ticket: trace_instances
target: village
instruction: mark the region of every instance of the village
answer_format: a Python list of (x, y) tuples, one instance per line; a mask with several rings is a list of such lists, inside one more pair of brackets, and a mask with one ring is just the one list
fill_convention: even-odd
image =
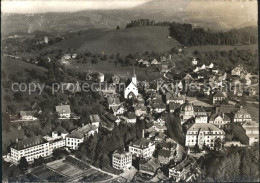
[[(31, 176), (40, 181), (44, 181), (47, 177), (56, 176), (56, 181), (76, 181), (88, 180), (104, 182), (125, 181), (173, 181), (178, 182), (185, 181), (201, 181), (204, 177), (201, 159), (211, 153), (220, 154), (231, 146), (244, 147), (249, 147), (259, 143), (259, 122), (245, 106), (245, 97), (253, 97), (259, 94), (252, 85), (258, 82), (257, 77), (248, 72), (240, 65), (235, 66), (230, 74), (222, 70), (212, 63), (208, 65), (202, 64), (195, 57), (191, 60), (186, 72), (176, 74), (171, 72), (175, 67), (174, 59), (170, 55), (148, 60), (138, 59), (130, 72), (132, 76), (125, 81), (116, 73), (110, 78), (106, 78), (105, 74), (100, 72), (88, 72), (85, 80), (98, 82), (94, 90), (102, 95), (102, 116), (95, 113), (88, 116), (90, 122), (83, 123), (81, 127), (67, 132), (62, 126), (58, 126), (51, 134), (44, 136), (37, 136), (20, 140), (10, 147), (9, 153), (3, 156), (4, 160), (18, 166), (23, 162), (23, 164), (31, 164), (41, 158), (50, 159), (57, 150), (61, 149), (67, 152), (66, 156), (45, 163), (37, 168), (26, 168), (26, 174)], [(124, 144), (125, 148), (115, 149), (110, 157), (109, 166), (118, 171), (110, 172), (102, 170), (75, 156), (83, 144), (104, 130), (111, 131), (117, 126), (124, 124), (132, 127), (141, 121), (146, 124), (141, 130), (140, 137)], [(36, 102), (30, 110), (20, 111), (13, 123), (18, 122), (32, 123), (40, 119), (42, 111)], [(73, 106), (68, 102), (64, 101), (53, 110), (59, 120), (79, 120), (80, 116), (75, 115), (72, 111)], [(136, 67), (157, 68), (164, 77), (151, 81), (139, 80), (136, 71)], [(82, 91), (81, 83), (65, 83), (63, 91), (74, 94)], [(60, 62), (64, 64), (77, 57), (77, 53), (64, 55)], [(95, 180), (99, 175), (104, 178)]]

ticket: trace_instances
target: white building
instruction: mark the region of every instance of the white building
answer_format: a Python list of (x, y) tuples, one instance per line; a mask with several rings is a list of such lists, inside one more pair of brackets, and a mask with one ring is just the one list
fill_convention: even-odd
[(116, 151), (112, 154), (112, 164), (113, 168), (115, 168), (119, 170), (129, 170), (131, 168), (132, 164), (132, 154), (130, 152), (126, 152)]
[(70, 105), (59, 105), (61, 106), (56, 106), (56, 111), (58, 114), (60, 118), (67, 118), (67, 119), (71, 117), (71, 112)]
[(97, 126), (88, 124), (84, 126), (83, 127), (73, 131), (72, 133), (66, 136), (66, 147), (69, 147), (70, 149), (77, 150), (79, 146), (79, 144), (83, 143), (85, 138), (87, 138), (96, 133), (98, 133), (98, 129)]
[(196, 116), (195, 119), (195, 123), (207, 123), (208, 121), (208, 117), (206, 116)]
[(20, 111), (19, 116), (20, 114), (20, 119), (23, 120), (37, 120), (38, 118), (34, 116), (38, 113), (37, 112), (36, 110), (34, 111)]
[(95, 115), (90, 115), (90, 120), (92, 125), (96, 126), (98, 128), (100, 124), (101, 121), (99, 115), (97, 114), (93, 114)]
[(223, 113), (221, 114), (216, 113), (212, 115), (209, 120), (209, 123), (213, 124), (218, 127), (221, 128), (223, 128), (225, 124), (230, 123), (230, 119), (227, 115)]
[(129, 98), (133, 97), (133, 94), (136, 98), (138, 95), (137, 80), (137, 78), (135, 74), (135, 72), (131, 80), (131, 81), (127, 86), (124, 91), (124, 97), (125, 99), (129, 99)]
[(21, 158), (24, 157), (25, 157), (28, 162), (33, 162), (35, 158), (36, 159), (37, 159), (41, 156), (42, 157), (46, 157), (50, 155), (51, 155), (52, 151), (50, 149), (50, 145), (48, 141), (41, 136), (37, 136), (35, 137), (34, 137), (18, 141), (15, 145), (10, 148), (11, 152), (11, 159), (13, 163), (18, 164)]
[(144, 158), (146, 159), (152, 157), (153, 153), (155, 150), (155, 146), (154, 142), (151, 141), (146, 138), (144, 138), (144, 132), (143, 130), (142, 136), (143, 137), (135, 141), (129, 145), (129, 152), (131, 152), (133, 156), (134, 155), (138, 157)]
[(186, 134), (185, 146), (192, 147), (194, 147), (197, 143), (199, 147), (202, 148), (204, 144), (211, 149), (215, 148), (214, 147), (215, 142), (218, 138), (222, 140), (225, 138), (225, 132), (214, 125), (209, 123), (195, 123), (189, 128)]
[(194, 66), (198, 64), (198, 60), (197, 62), (196, 58), (193, 58), (192, 62), (192, 66), (193, 64)]
[(189, 119), (193, 117), (194, 117), (194, 109), (192, 104), (187, 101), (181, 106), (180, 113), (181, 123), (183, 124), (185, 122)]
[(248, 121), (252, 121), (252, 119), (251, 114), (250, 114), (241, 106), (240, 110), (239, 111), (235, 113), (234, 117), (233, 122), (240, 122), (240, 123)]

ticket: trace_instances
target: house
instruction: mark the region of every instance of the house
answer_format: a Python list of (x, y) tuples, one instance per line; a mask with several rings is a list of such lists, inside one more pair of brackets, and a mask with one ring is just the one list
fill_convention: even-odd
[(196, 116), (195, 119), (195, 123), (207, 123), (208, 121), (208, 116)]
[(92, 115), (88, 116), (90, 117), (91, 124), (97, 127), (98, 128), (100, 124), (101, 121), (99, 115), (97, 114)]
[(139, 105), (137, 105), (134, 107), (135, 111), (135, 115), (139, 117), (143, 115), (146, 115), (147, 113), (147, 107), (143, 105), (137, 104)]
[(166, 137), (167, 136), (163, 133), (165, 132), (159, 132), (156, 136), (155, 134), (155, 139), (153, 140), (157, 143), (160, 143), (164, 141)]
[(97, 77), (99, 82), (101, 83), (105, 81), (105, 79), (104, 81), (105, 75), (103, 73), (99, 72), (98, 73)]
[(194, 117), (194, 111), (193, 104), (192, 104), (187, 101), (181, 106), (180, 111), (181, 124), (182, 124), (188, 120), (189, 119), (193, 117)]
[(150, 175), (154, 175), (160, 166), (160, 162), (157, 158), (153, 158), (152, 156), (152, 158), (148, 160), (146, 159), (141, 159), (139, 163), (139, 172), (141, 173), (145, 173)]
[(158, 151), (158, 159), (160, 162), (160, 164), (167, 164), (174, 158), (173, 153), (173, 151), (162, 149)]
[(115, 106), (111, 107), (111, 110), (114, 115), (117, 116), (123, 115), (125, 111), (125, 109), (123, 105), (119, 105), (121, 106)]
[(151, 65), (157, 65), (161, 63), (156, 60), (158, 59), (154, 59), (151, 61)]
[(204, 63), (200, 68), (200, 70), (205, 70), (206, 69), (206, 65)]
[(28, 162), (32, 162), (40, 157), (46, 157), (50, 155), (51, 155), (52, 152), (49, 149), (49, 142), (41, 136), (36, 136), (34, 137), (29, 138), (16, 142), (10, 149), (11, 153), (11, 160), (14, 164), (18, 164), (21, 158), (24, 157), (25, 157)]
[(67, 119), (71, 117), (71, 112), (70, 105), (59, 105), (61, 106), (56, 106), (56, 111), (58, 114), (60, 118), (67, 118)]
[[(207, 114), (207, 113), (204, 107), (200, 106), (194, 106), (194, 115), (197, 116), (206, 116)], [(192, 104), (196, 105), (198, 103), (195, 102)]]
[(222, 92), (220, 91), (216, 92), (213, 96), (213, 105), (220, 104), (221, 104), (224, 99), (226, 98)]
[(222, 141), (225, 137), (225, 132), (214, 125), (210, 123), (195, 123), (187, 130), (185, 142), (185, 146), (192, 147), (194, 147), (196, 144), (201, 148), (205, 145), (211, 149), (213, 149), (215, 144), (216, 139), (220, 139)]
[(193, 71), (194, 73), (198, 73), (196, 72), (200, 71), (199, 67), (196, 67)]
[(196, 66), (198, 63), (199, 62), (195, 59), (197, 58), (193, 58), (192, 63), (193, 66)]
[(166, 104), (169, 104), (171, 102), (175, 103), (179, 103), (181, 106), (185, 101), (185, 96), (180, 94), (181, 93), (176, 94), (176, 93), (167, 92), (166, 95)]
[(169, 65), (166, 63), (162, 63), (161, 65), (161, 69), (160, 69), (162, 73), (168, 72), (169, 68)]
[(107, 96), (108, 108), (111, 109), (112, 107), (116, 107), (120, 106), (121, 102), (120, 103), (119, 97), (109, 96), (108, 98)]
[(179, 109), (181, 105), (182, 104), (178, 103), (170, 102), (169, 105), (169, 112), (172, 113), (177, 109)]
[(138, 95), (137, 81), (137, 77), (136, 77), (135, 73), (134, 73), (130, 83), (128, 84), (124, 91), (124, 98), (127, 99), (134, 97), (137, 97)]
[(148, 67), (150, 66), (150, 62), (149, 62), (146, 60), (144, 60), (142, 64), (143, 66)]
[(197, 164), (195, 159), (190, 157), (186, 157), (185, 159), (178, 164), (177, 164), (170, 166), (169, 171), (169, 178), (173, 178), (171, 179), (175, 182), (180, 182), (182, 181), (186, 182), (187, 178), (189, 177), (192, 170), (193, 169), (196, 167), (196, 163)]
[(157, 113), (161, 113), (166, 110), (166, 104), (162, 103), (164, 102), (160, 102), (158, 103), (154, 103), (152, 107), (153, 107), (153, 110)]
[(233, 122), (237, 122), (242, 123), (248, 121), (252, 121), (252, 118), (250, 113), (249, 113), (241, 106), (239, 110), (234, 114)]
[(164, 132), (168, 129), (167, 128), (164, 124), (164, 126), (156, 125), (151, 126), (149, 129), (146, 130), (149, 132)]
[(212, 69), (214, 66), (214, 64), (212, 63), (207, 67), (210, 69)]
[(127, 120), (127, 123), (136, 123), (136, 116), (134, 112), (128, 112), (126, 116)]
[(231, 122), (229, 117), (224, 113), (216, 113), (212, 115), (209, 120), (209, 123), (213, 124), (219, 128), (222, 128), (227, 124)]
[(19, 115), (21, 120), (36, 120), (39, 118), (36, 117), (37, 111), (38, 110), (33, 110), (35, 111), (20, 111)]
[(112, 155), (112, 164), (113, 168), (120, 170), (124, 170), (125, 171), (130, 169), (132, 165), (132, 154), (129, 152), (122, 151), (116, 150)]
[(238, 65), (238, 66), (234, 68), (231, 72), (231, 75), (234, 76), (240, 76), (243, 70), (243, 67), (240, 65)]
[(80, 144), (84, 142), (85, 138), (87, 139), (88, 138), (96, 133), (98, 133), (98, 127), (94, 125), (90, 124), (88, 124), (80, 128), (73, 131), (72, 132), (72, 133), (66, 136), (66, 147), (69, 147), (70, 149), (77, 150)]
[(155, 150), (155, 144), (150, 140), (144, 137), (144, 129), (142, 133), (142, 138), (139, 139), (131, 143), (130, 142), (129, 148), (129, 152), (133, 153), (131, 154), (142, 158), (149, 159), (151, 156), (152, 158), (153, 153)]
[(117, 75), (113, 75), (112, 78), (112, 82), (115, 86), (116, 85), (120, 83), (120, 77)]

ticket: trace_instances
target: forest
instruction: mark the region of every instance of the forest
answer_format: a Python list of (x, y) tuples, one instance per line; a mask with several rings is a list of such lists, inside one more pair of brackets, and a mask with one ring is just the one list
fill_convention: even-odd
[(203, 28), (196, 27), (191, 24), (185, 24), (173, 22), (157, 22), (157, 24), (154, 20), (144, 19), (140, 19), (136, 20), (133, 20), (126, 25), (126, 28), (146, 26), (169, 26), (169, 34), (170, 36), (186, 46), (207, 45), (237, 45), (256, 44), (258, 40), (258, 32), (257, 27), (251, 26), (246, 27), (238, 29), (232, 29), (228, 31), (224, 32), (215, 32), (214, 30), (208, 29), (206, 30)]

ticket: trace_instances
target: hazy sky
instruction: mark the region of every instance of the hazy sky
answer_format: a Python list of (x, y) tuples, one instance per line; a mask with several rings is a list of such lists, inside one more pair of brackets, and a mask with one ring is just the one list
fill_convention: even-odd
[(129, 8), (140, 5), (149, 1), (151, 0), (11, 0), (13, 1), (7, 0), (1, 0), (1, 8), (3, 13), (33, 13), (56, 12), (69, 12), (78, 11), (86, 9), (114, 9)]

